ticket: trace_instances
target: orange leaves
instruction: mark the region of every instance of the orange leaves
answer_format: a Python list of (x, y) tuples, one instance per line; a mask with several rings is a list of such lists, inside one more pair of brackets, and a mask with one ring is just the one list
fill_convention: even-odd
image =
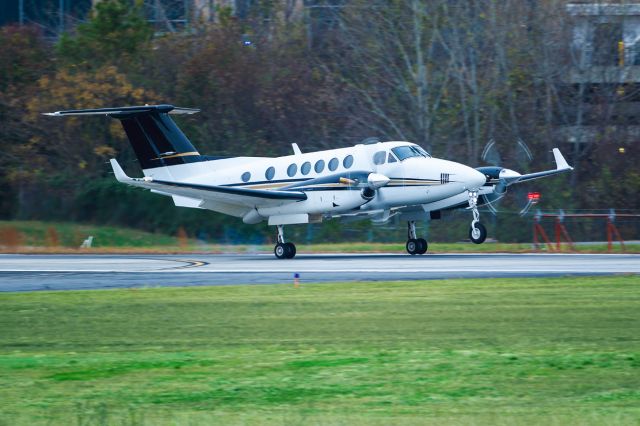
[(155, 96), (140, 88), (135, 88), (129, 81), (125, 75), (121, 73), (113, 66), (107, 66), (92, 72), (71, 72), (65, 68), (60, 70), (52, 77), (44, 76), (37, 82), (42, 96), (34, 97), (28, 104), (28, 109), (32, 114), (41, 112), (65, 109), (95, 108), (99, 107), (140, 104)]
[(37, 83), (38, 93), (27, 101), (27, 121), (37, 132), (30, 140), (25, 153), (36, 154), (50, 166), (52, 173), (79, 173), (90, 176), (100, 175), (103, 171), (102, 164), (106, 158), (111, 158), (115, 156), (124, 139), (123, 132), (118, 122), (104, 117), (96, 117), (86, 118), (70, 117), (63, 119), (42, 116), (41, 113), (61, 110), (133, 105), (153, 102), (156, 96), (149, 91), (134, 86), (125, 75), (114, 66), (106, 66), (93, 71), (74, 72), (65, 68), (59, 69), (54, 75), (41, 77)]
[(97, 155), (106, 158), (114, 158), (116, 154), (116, 150), (113, 148), (109, 146), (105, 145), (102, 145), (95, 147), (93, 151)]

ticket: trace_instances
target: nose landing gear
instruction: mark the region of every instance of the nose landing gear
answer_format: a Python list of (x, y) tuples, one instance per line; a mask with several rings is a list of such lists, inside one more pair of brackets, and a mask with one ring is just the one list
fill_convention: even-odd
[(277, 239), (277, 243), (274, 249), (275, 256), (279, 259), (289, 259), (293, 258), (296, 254), (296, 248), (293, 243), (284, 241), (284, 225), (277, 225), (277, 233), (278, 231)]
[(486, 227), (479, 222), (480, 215), (477, 207), (478, 195), (477, 191), (469, 191), (469, 207), (472, 211), (473, 215), (473, 220), (472, 220), (469, 232), (469, 237), (472, 242), (476, 244), (480, 244), (484, 242), (486, 238), (487, 234)]
[(422, 238), (417, 238), (415, 225), (415, 221), (408, 221), (408, 240), (406, 244), (406, 249), (409, 254), (413, 255), (426, 253), (428, 246), (427, 241)]

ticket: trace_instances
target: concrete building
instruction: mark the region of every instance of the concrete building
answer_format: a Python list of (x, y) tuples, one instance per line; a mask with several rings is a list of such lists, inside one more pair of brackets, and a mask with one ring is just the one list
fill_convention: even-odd
[(617, 138), (621, 141), (637, 140), (640, 136), (640, 31), (640, 4), (572, 3), (566, 5), (566, 10), (572, 21), (572, 38), (568, 71), (562, 78), (562, 92), (567, 105), (564, 118), (558, 118), (559, 139), (575, 144), (583, 145), (605, 139)]

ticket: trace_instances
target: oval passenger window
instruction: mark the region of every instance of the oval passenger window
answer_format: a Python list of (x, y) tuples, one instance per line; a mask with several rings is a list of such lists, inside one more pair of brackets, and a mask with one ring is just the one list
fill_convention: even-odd
[(310, 174), (309, 173), (311, 169), (311, 166), (310, 162), (306, 162), (302, 164), (301, 169), (301, 173), (304, 175)]
[(297, 166), (295, 163), (288, 166), (287, 173), (289, 177), (293, 177), (297, 172)]
[(334, 171), (338, 168), (339, 162), (337, 158), (333, 158), (329, 161), (328, 166), (328, 167), (330, 171)]
[(265, 176), (267, 180), (271, 180), (274, 178), (275, 172), (275, 168), (272, 166), (268, 168), (265, 173)]

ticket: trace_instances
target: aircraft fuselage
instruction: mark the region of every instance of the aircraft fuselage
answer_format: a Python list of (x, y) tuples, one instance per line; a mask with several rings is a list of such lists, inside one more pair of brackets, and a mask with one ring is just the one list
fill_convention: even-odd
[[(335, 217), (344, 215), (365, 214), (375, 211), (387, 211), (406, 206), (431, 204), (449, 199), (459, 205), (456, 195), (463, 195), (462, 202), (467, 199), (466, 190), (481, 188), (486, 181), (485, 175), (463, 164), (431, 157), (414, 143), (393, 141), (370, 144), (360, 144), (353, 147), (297, 154), (273, 158), (263, 157), (237, 157), (148, 169), (144, 169), (145, 176), (156, 180), (183, 181), (194, 184), (209, 185), (268, 190), (298, 190), (306, 192), (307, 199), (293, 203), (288, 202), (251, 209), (236, 209), (231, 213), (226, 206), (208, 202), (199, 207), (245, 218), (245, 222), (252, 223), (275, 216), (284, 216), (269, 220), (270, 224), (307, 223), (311, 220), (303, 215), (320, 215), (326, 217)], [(368, 195), (363, 193), (372, 168), (377, 175), (388, 178), (388, 182)], [(415, 151), (406, 152), (408, 147), (416, 147)], [(200, 203), (195, 199), (190, 207)]]

